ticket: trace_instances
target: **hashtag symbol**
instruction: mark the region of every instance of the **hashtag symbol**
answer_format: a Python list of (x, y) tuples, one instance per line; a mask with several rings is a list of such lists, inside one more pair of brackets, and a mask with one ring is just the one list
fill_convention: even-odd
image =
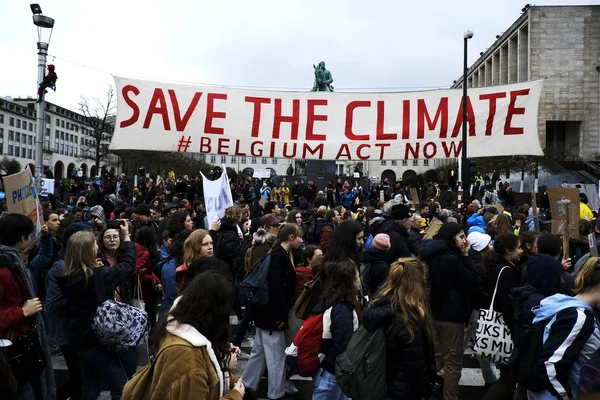
[(178, 144), (178, 152), (187, 152), (188, 148), (190, 147), (191, 141), (191, 136), (187, 136), (183, 135), (179, 141)]

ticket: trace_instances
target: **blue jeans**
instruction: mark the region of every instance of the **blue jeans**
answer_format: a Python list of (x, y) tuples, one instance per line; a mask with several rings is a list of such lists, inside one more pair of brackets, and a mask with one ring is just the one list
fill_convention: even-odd
[(312, 400), (350, 400), (342, 391), (338, 384), (334, 375), (326, 371), (321, 368), (315, 377), (313, 381), (314, 390)]
[(99, 345), (77, 352), (80, 359), (83, 385), (82, 390), (82, 400), (96, 400), (100, 394), (103, 382), (107, 386), (111, 393), (111, 400), (120, 400), (123, 389), (127, 381), (127, 376), (121, 358), (118, 353), (107, 350)]
[(37, 400), (35, 395), (30, 381), (19, 383), (17, 388), (17, 392), (13, 394), (8, 396), (7, 400)]

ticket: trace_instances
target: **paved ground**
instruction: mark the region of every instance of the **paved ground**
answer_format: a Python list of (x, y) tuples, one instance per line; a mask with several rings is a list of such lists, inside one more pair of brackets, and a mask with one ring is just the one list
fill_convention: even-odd
[[(476, 359), (471, 356), (471, 352), (469, 349), (463, 359), (463, 369), (460, 384), (460, 400), (478, 400), (482, 398), (485, 392), (484, 387), (484, 381)], [(285, 399), (306, 400), (310, 400), (312, 396), (312, 379), (298, 376), (293, 376), (292, 381), (300, 391), (296, 396), (286, 396)], [(54, 356), (53, 360), (58, 383), (66, 379), (67, 370), (62, 356)], [(242, 345), (242, 350), (250, 354), (254, 338), (251, 332)], [(266, 399), (267, 383), (265, 378), (261, 383), (257, 394), (261, 400)], [(240, 360), (238, 364), (238, 370), (235, 375), (241, 376), (248, 360)], [(102, 400), (110, 400), (110, 396), (108, 392), (103, 392), (100, 398)], [(232, 316), (232, 324), (237, 324), (237, 319)], [(231, 331), (235, 332), (235, 328)]]

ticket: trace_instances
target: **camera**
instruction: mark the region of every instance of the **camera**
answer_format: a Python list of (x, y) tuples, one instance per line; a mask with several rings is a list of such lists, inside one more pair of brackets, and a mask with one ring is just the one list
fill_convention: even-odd
[(119, 230), (120, 228), (120, 226), (125, 226), (125, 221), (119, 220), (111, 220), (107, 221), (107, 229), (115, 229)]

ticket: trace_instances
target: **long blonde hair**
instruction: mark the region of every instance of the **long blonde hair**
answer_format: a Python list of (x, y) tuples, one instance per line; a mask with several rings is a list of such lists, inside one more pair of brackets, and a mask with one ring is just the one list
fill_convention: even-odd
[(413, 258), (401, 258), (394, 262), (391, 266), (387, 280), (380, 289), (372, 303), (375, 303), (386, 296), (391, 295), (391, 305), (392, 313), (402, 318), (405, 325), (410, 333), (411, 341), (414, 339), (414, 332), (411, 325), (415, 324), (424, 330), (428, 338), (432, 339), (432, 320), (429, 307), (425, 284), (427, 276), (425, 265), (417, 259)]
[(184, 263), (188, 266), (190, 266), (194, 259), (200, 256), (202, 248), (202, 243), (206, 236), (210, 233), (202, 228), (197, 230), (193, 231), (185, 241), (183, 246), (184, 258)]
[(85, 274), (86, 285), (87, 285), (89, 277), (92, 273), (90, 269), (91, 268), (96, 266), (96, 259), (97, 255), (95, 251), (95, 247), (96, 239), (93, 233), (89, 231), (80, 231), (73, 234), (68, 241), (64, 259), (65, 265), (64, 275), (66, 276), (83, 271)]
[(596, 257), (590, 257), (584, 264), (580, 269), (577, 275), (575, 280), (574, 291), (577, 295), (597, 286), (600, 284), (600, 270), (598, 269), (598, 265), (600, 258)]

